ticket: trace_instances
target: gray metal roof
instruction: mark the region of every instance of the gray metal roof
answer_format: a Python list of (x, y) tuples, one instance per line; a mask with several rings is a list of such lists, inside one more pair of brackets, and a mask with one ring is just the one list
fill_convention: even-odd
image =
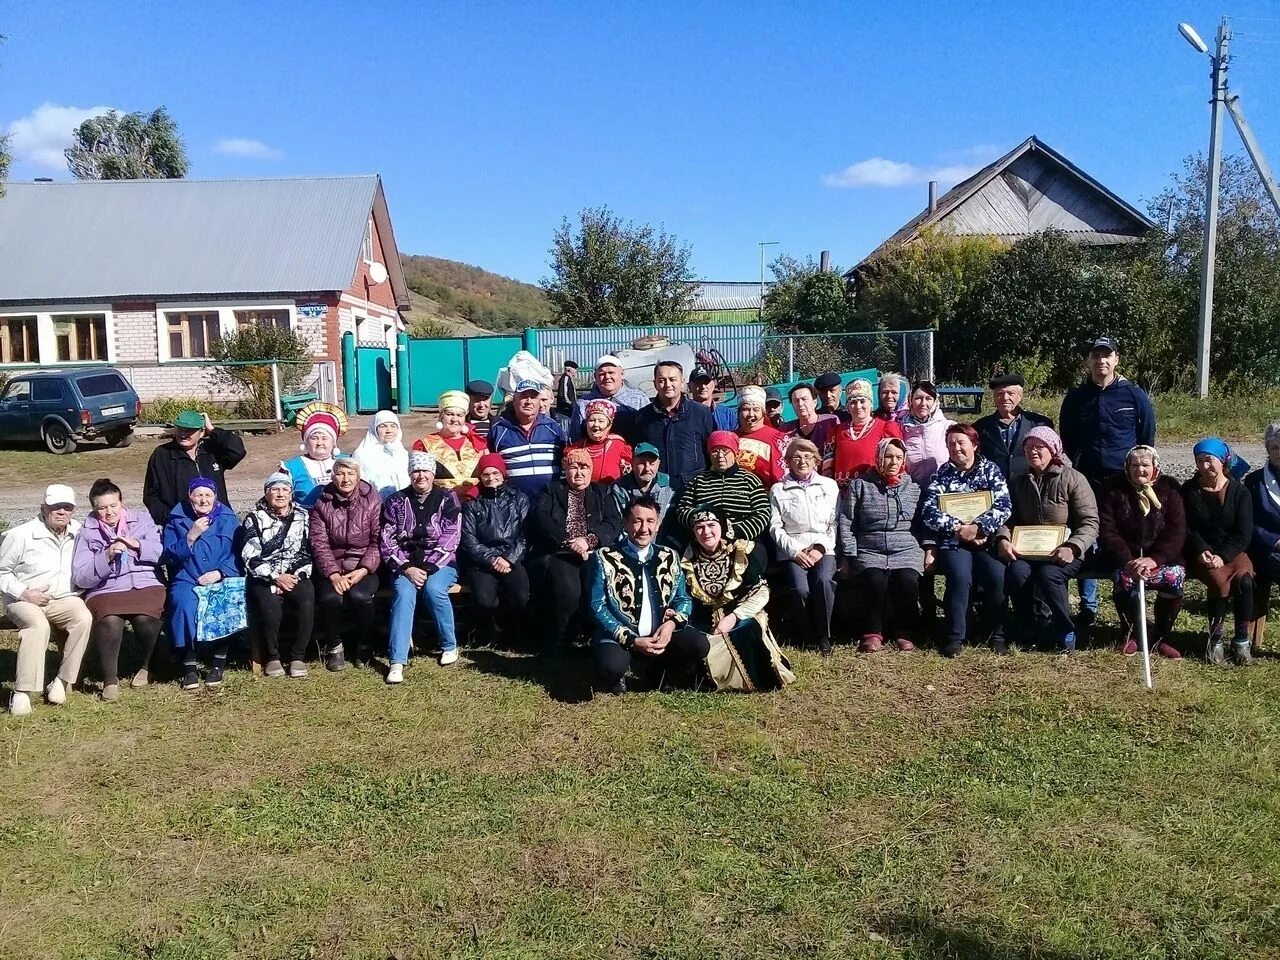
[[(698, 284), (692, 309), (698, 311), (759, 310), (761, 306), (760, 285), (758, 281), (724, 282), (703, 281)], [(765, 290), (771, 285), (766, 283)]]
[(353, 281), (367, 221), (372, 211), (382, 239), (397, 300), (409, 301), (378, 175), (342, 177), (245, 180), (144, 180), (6, 184), (0, 212), (0, 301), (100, 300), (116, 298), (334, 291), (346, 290)]

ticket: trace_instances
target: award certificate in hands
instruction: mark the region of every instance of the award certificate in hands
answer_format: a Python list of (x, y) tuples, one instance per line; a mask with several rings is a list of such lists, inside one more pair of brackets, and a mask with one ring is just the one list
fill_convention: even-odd
[(1043, 525), (1024, 525), (1014, 527), (1011, 532), (1011, 546), (1019, 556), (1033, 558), (1051, 558), (1055, 551), (1066, 542), (1070, 535), (1070, 529), (1065, 526)]
[(991, 509), (993, 501), (991, 491), (978, 491), (961, 493), (946, 493), (939, 496), (938, 504), (941, 512), (956, 519), (965, 524), (972, 523), (980, 516)]

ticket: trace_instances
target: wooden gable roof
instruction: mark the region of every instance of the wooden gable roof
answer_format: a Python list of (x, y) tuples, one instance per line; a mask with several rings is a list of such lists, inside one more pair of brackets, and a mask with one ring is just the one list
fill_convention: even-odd
[(1155, 226), (1145, 215), (1033, 135), (1008, 153), (944, 193), (932, 211), (926, 208), (848, 272), (850, 276), (865, 264), (889, 250), (909, 244), (930, 228), (959, 235), (988, 236), (1012, 242), (1049, 229), (1062, 230), (1079, 244), (1112, 245), (1135, 242)]

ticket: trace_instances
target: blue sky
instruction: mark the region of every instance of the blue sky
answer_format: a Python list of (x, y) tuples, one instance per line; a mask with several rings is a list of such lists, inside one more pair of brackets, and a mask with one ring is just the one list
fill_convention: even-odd
[[(841, 266), (857, 261), (922, 207), (931, 170), (953, 179), (1035, 133), (1140, 208), (1208, 137), (1208, 64), (1176, 34), (1178, 20), (1191, 20), (1210, 43), (1223, 8), (1206, 2), (1057, 2), (732, 4), (674, 0), (629, 4), (231, 2), (104, 4), (32, 0), (0, 7), (0, 130), (14, 133), (14, 179), (69, 176), (57, 159), (74, 122), (95, 106), (145, 111), (164, 103), (180, 123), (196, 178), (376, 173), (383, 176), (401, 251), (459, 259), (534, 283), (544, 274), (551, 234), (562, 216), (603, 203), (629, 219), (664, 225), (692, 246), (695, 271), (709, 279), (754, 279), (759, 271), (759, 241), (780, 241), (769, 250), (803, 256), (828, 248)], [(1235, 2), (1232, 82), (1274, 166), (1280, 166), (1280, 5)], [(1227, 149), (1240, 149), (1228, 122)]]

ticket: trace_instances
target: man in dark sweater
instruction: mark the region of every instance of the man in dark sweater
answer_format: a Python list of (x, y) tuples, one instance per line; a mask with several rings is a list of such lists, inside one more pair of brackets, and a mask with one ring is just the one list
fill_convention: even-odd
[(706, 443), (716, 428), (712, 411), (684, 395), (683, 368), (675, 361), (663, 361), (654, 366), (655, 397), (652, 403), (639, 411), (635, 418), (631, 440), (635, 445), (650, 444), (657, 449), (665, 472), (677, 490), (707, 467)]
[(989, 383), (995, 412), (979, 419), (973, 424), (979, 435), (979, 448), (982, 455), (995, 462), (1009, 483), (1028, 472), (1028, 467), (1022, 445), (1027, 435), (1034, 427), (1042, 425), (1053, 428), (1052, 418), (1022, 408), (1021, 402), (1026, 384), (1022, 376), (1014, 371), (995, 376)]
[(692, 529), (692, 517), (699, 506), (713, 506), (724, 512), (732, 523), (734, 539), (755, 541), (760, 545), (771, 518), (769, 497), (759, 479), (752, 473), (737, 466), (738, 436), (728, 431), (715, 431), (707, 443), (711, 468), (694, 476), (684, 487), (677, 502), (677, 518), (686, 532)]
[(213, 480), (217, 500), (231, 508), (226, 486), (225, 472), (235, 467), (246, 455), (244, 443), (238, 435), (214, 426), (207, 415), (192, 410), (182, 412), (172, 425), (172, 439), (158, 446), (148, 459), (143, 488), (143, 502), (154, 522), (163, 527), (174, 507), (186, 497), (190, 482), (198, 476)]

